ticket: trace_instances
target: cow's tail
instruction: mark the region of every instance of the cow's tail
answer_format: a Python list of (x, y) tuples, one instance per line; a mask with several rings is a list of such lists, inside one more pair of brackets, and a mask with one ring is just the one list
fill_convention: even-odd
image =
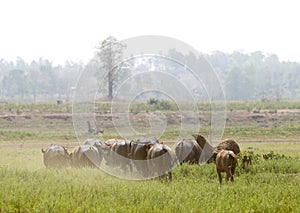
[(180, 162), (183, 160), (182, 155), (183, 155), (182, 150), (182, 148), (183, 144), (181, 143), (179, 143), (175, 149), (175, 152), (174, 161), (179, 164), (183, 162)]
[(230, 150), (229, 152), (228, 150), (229, 155), (231, 158), (235, 158), (236, 160), (237, 157), (234, 153), (234, 152)]
[(237, 157), (234, 153), (234, 152), (230, 150), (229, 152), (228, 150), (229, 157), (232, 161), (236, 163), (237, 166), (238, 160), (237, 162)]
[(168, 170), (168, 177), (169, 181), (172, 181), (172, 171), (173, 167), (176, 162), (176, 157), (173, 156), (170, 150), (169, 150), (165, 148), (164, 149), (166, 157), (164, 161), (165, 162), (168, 169), (167, 172)]
[(168, 176), (169, 181), (173, 180), (172, 179), (172, 167), (173, 167), (171, 158), (170, 158), (171, 156), (169, 152), (166, 150), (164, 151), (167, 151), (164, 155), (166, 155), (162, 157), (164, 158), (163, 161), (163, 170), (161, 172), (165, 173), (167, 170)]

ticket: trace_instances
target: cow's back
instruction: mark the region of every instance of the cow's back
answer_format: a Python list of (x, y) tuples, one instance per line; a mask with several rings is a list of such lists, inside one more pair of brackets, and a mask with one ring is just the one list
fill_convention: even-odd
[(51, 146), (45, 149), (42, 149), (43, 155), (43, 161), (46, 168), (61, 168), (69, 166), (70, 164), (69, 154), (68, 153), (64, 147), (57, 145), (51, 145)]

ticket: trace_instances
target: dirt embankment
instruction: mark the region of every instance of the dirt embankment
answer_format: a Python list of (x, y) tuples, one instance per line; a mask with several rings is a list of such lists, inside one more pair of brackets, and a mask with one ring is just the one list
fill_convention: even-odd
[[(26, 113), (4, 114), (3, 111), (0, 115), (0, 128), (8, 130), (13, 129), (21, 129), (28, 128), (25, 130), (37, 130), (41, 132), (52, 130), (50, 131), (72, 130), (72, 113), (36, 113), (32, 114)], [(270, 110), (251, 111), (243, 110), (232, 110), (227, 112), (227, 126), (254, 126), (257, 128), (269, 127), (275, 125), (279, 127), (286, 124), (300, 125), (300, 109), (289, 110), (283, 109), (285, 110), (278, 110), (274, 111)], [(101, 127), (105, 131), (106, 129), (113, 128), (113, 124), (112, 120), (117, 116), (110, 113), (103, 114), (96, 114), (95, 117), (97, 126)], [(49, 146), (49, 143), (28, 143), (0, 143), (0, 148), (21, 148), (19, 149), (28, 148), (41, 148)], [(145, 125), (150, 113), (144, 112), (139, 113), (131, 113), (130, 116), (132, 123), (138, 126)], [(209, 121), (211, 115), (209, 111), (199, 111), (199, 118), (190, 117), (191, 125), (196, 120), (200, 119), (201, 125), (206, 126), (211, 126)], [(299, 138), (297, 139), (252, 139), (240, 140), (241, 143), (246, 142), (300, 142)], [(183, 115), (178, 112), (173, 112), (173, 111), (166, 114), (168, 125), (177, 125), (181, 120)], [(71, 148), (78, 144), (75, 140), (68, 143), (64, 143), (63, 145)], [(165, 143), (172, 145), (175, 141), (166, 141)]]
[[(227, 111), (227, 125), (252, 124), (257, 123), (263, 126), (271, 122), (281, 121), (279, 122), (300, 121), (300, 109), (288, 110), (287, 108), (282, 110), (261, 110), (257, 111), (237, 110), (233, 110)], [(8, 113), (2, 114), (0, 112), (0, 120), (2, 120), (10, 122), (16, 120), (32, 120), (37, 119), (54, 120), (71, 121), (73, 117), (72, 113), (35, 113), (31, 114), (27, 113), (17, 113), (13, 114)], [(211, 111), (200, 111), (198, 118), (190, 117), (188, 113), (182, 113), (174, 111), (175, 112), (167, 112), (165, 115), (167, 119), (168, 124), (176, 124), (180, 123), (183, 116), (191, 123), (192, 123), (198, 120), (203, 124), (207, 123), (208, 124), (210, 123)], [(97, 114), (93, 115), (96, 121), (101, 123), (105, 125), (105, 124), (111, 122), (114, 118), (118, 119), (118, 114), (106, 113), (104, 114)], [(145, 121), (152, 114), (148, 112), (140, 112), (138, 113), (130, 113), (129, 117), (133, 122), (137, 122), (141, 120)]]

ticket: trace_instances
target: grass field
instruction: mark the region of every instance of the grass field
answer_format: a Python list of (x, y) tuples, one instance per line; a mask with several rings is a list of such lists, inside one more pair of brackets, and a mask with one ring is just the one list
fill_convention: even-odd
[[(42, 156), (40, 150), (32, 149), (7, 149), (1, 151), (1, 157), (0, 168), (0, 208), (2, 212), (112, 212), (246, 212), (297, 212), (300, 207), (299, 195), (300, 171), (300, 157), (282, 157), (278, 159), (268, 160), (259, 159), (246, 171), (237, 169), (234, 183), (223, 184), (220, 188), (217, 178), (214, 164), (177, 166), (174, 170), (174, 178), (171, 183), (160, 180), (129, 181), (116, 178), (108, 175), (97, 169), (66, 169), (57, 171), (45, 169), (42, 163)], [(288, 153), (290, 148), (300, 152), (299, 144), (293, 144), (283, 152)], [(255, 144), (255, 149), (262, 151), (265, 149), (265, 144), (261, 147)], [(247, 146), (254, 144), (243, 144)]]
[[(237, 167), (234, 183), (225, 183), (220, 187), (218, 182), (214, 164), (194, 165), (185, 165), (174, 167), (172, 183), (165, 180), (153, 180), (133, 181), (116, 178), (105, 173), (98, 169), (65, 169), (57, 171), (45, 169), (42, 159), (41, 146), (52, 143), (61, 143), (65, 144), (77, 142), (73, 132), (72, 121), (67, 115), (71, 111), (68, 103), (62, 106), (42, 103), (38, 104), (9, 104), (1, 105), (0, 136), (0, 212), (299, 212), (300, 206), (300, 125), (299, 102), (273, 103), (235, 102), (228, 104), (228, 124), (225, 129), (224, 137), (234, 137), (239, 143), (242, 151), (251, 152), (255, 155), (255, 160), (246, 171)], [(163, 139), (172, 141), (176, 139), (177, 132), (170, 127)], [(266, 161), (260, 156), (270, 152), (274, 158)], [(105, 133), (107, 138), (116, 136), (112, 130), (107, 128)], [(208, 128), (205, 121), (202, 132), (207, 132)], [(254, 107), (261, 112), (256, 113), (250, 112)], [(99, 123), (109, 126), (111, 124), (99, 121)], [(206, 115), (203, 111), (203, 120)], [(173, 114), (172, 110), (167, 112)]]

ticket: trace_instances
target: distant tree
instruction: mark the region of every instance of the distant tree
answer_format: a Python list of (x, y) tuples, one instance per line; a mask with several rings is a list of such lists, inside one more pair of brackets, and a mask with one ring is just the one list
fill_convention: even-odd
[(79, 73), (83, 70), (84, 66), (82, 63), (76, 63), (72, 61), (71, 62), (67, 61), (64, 66), (65, 67), (59, 67), (59, 66), (55, 68), (55, 72), (57, 77), (57, 84), (59, 97), (57, 98), (61, 99), (61, 98), (64, 94), (66, 99), (70, 99), (70, 98), (72, 94), (72, 86), (73, 88), (76, 84), (77, 77)]
[(27, 83), (27, 78), (24, 71), (23, 70), (13, 69), (15, 70), (11, 70), (8, 75), (3, 78), (2, 85), (6, 95), (12, 98), (19, 95), (23, 100), (25, 94), (28, 92)]
[(125, 47), (125, 45), (120, 42), (115, 38), (111, 36), (110, 36), (103, 41), (100, 44), (97, 48), (96, 56), (98, 60), (99, 60), (101, 65), (101, 69), (103, 69), (108, 73), (106, 77), (107, 78), (108, 86), (108, 99), (112, 101), (113, 95), (113, 90), (118, 79), (123, 63), (119, 63), (122, 58), (122, 54)]
[(16, 64), (16, 69), (22, 70), (26, 70), (27, 69), (27, 65), (25, 61), (24, 62), (23, 58), (19, 57), (17, 57)]
[(53, 95), (57, 93), (57, 78), (56, 73), (55, 73), (51, 62), (46, 59), (40, 58), (38, 63), (39, 65), (39, 74), (40, 72), (39, 80), (40, 86), (41, 84), (40, 91), (41, 93), (49, 95), (52, 97), (53, 97)]
[(288, 97), (292, 99), (299, 99), (300, 97), (300, 65), (299, 63), (291, 62), (286, 62), (282, 63), (282, 68), (283, 70), (286, 74), (285, 84), (284, 86), (286, 90), (287, 96)]
[(39, 81), (40, 77), (39, 66), (37, 62), (33, 61), (32, 61), (29, 67), (28, 76), (28, 81), (30, 92), (33, 96), (33, 100), (36, 101), (38, 93), (39, 93), (41, 87)]

